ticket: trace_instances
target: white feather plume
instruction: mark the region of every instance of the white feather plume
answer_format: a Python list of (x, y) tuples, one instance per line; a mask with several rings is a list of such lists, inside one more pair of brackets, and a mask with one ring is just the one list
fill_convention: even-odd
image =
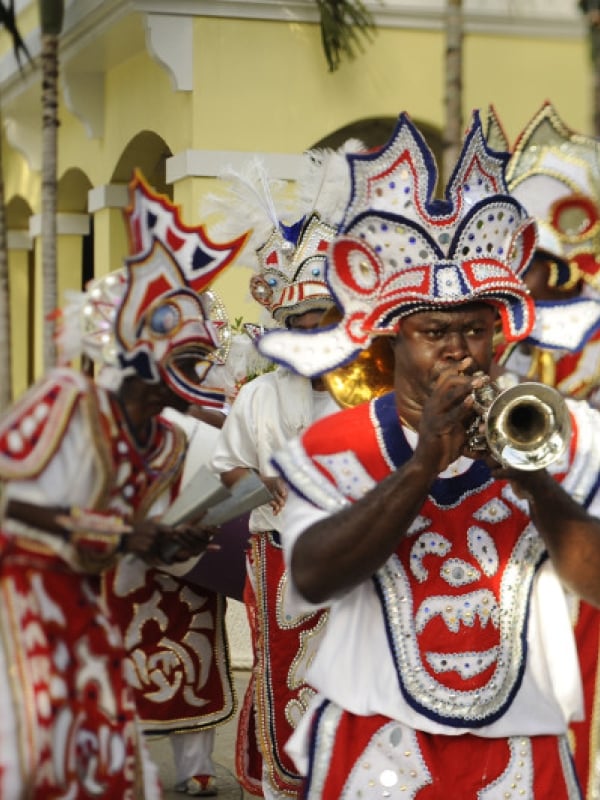
[(66, 305), (60, 310), (55, 331), (55, 339), (57, 351), (57, 359), (59, 364), (64, 365), (69, 364), (81, 355), (83, 351), (82, 343), (83, 333), (83, 311), (89, 299), (88, 293), (66, 290), (65, 295)]
[(211, 234), (214, 238), (231, 239), (251, 230), (243, 251), (235, 261), (239, 265), (257, 270), (256, 251), (282, 223), (292, 225), (305, 216), (317, 211), (325, 222), (335, 226), (341, 222), (350, 194), (350, 174), (346, 156), (350, 152), (366, 152), (364, 144), (356, 139), (350, 139), (338, 149), (311, 149), (304, 154), (300, 177), (294, 186), (283, 180), (270, 177), (264, 160), (258, 155), (251, 156), (242, 169), (226, 168), (219, 176), (216, 190), (205, 195), (200, 203), (200, 216), (214, 218), (211, 222)]
[(268, 238), (271, 233), (290, 212), (290, 201), (285, 195), (287, 187), (286, 181), (270, 178), (263, 160), (258, 156), (253, 156), (242, 169), (236, 170), (231, 167), (224, 170), (219, 177), (218, 191), (209, 193), (201, 201), (201, 216), (219, 214), (218, 218), (211, 227), (211, 234), (216, 238), (234, 238), (251, 229), (251, 233), (246, 242), (243, 253), (237, 258), (237, 263), (256, 268), (254, 253)]
[(297, 185), (299, 200), (306, 215), (316, 210), (324, 221), (335, 227), (341, 223), (346, 206), (350, 197), (351, 185), (349, 165), (347, 159), (349, 153), (366, 153), (366, 146), (359, 139), (349, 139), (337, 150), (315, 148), (304, 153), (304, 163), (301, 176)]

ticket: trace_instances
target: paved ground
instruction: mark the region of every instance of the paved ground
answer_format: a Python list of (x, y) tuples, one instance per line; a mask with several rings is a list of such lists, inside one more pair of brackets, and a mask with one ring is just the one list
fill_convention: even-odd
[[(237, 717), (216, 729), (215, 748), (213, 755), (214, 760), (217, 765), (217, 777), (219, 789), (218, 800), (256, 800), (253, 796), (244, 792), (235, 779), (234, 760), (235, 735), (237, 723)], [(164, 788), (164, 800), (183, 800), (187, 795), (172, 791), (175, 782), (171, 754), (171, 748), (167, 738), (149, 741), (150, 752), (159, 769)], [(234, 671), (234, 678), (238, 699), (238, 709), (246, 687), (249, 675), (248, 671)]]

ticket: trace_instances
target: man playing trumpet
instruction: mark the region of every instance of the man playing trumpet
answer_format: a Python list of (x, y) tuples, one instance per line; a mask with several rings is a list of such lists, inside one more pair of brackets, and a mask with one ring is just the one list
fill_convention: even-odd
[(475, 396), (491, 366), (493, 334), (499, 317), (508, 340), (523, 338), (533, 326), (533, 303), (521, 279), (536, 245), (535, 223), (505, 189), (503, 156), (488, 150), (476, 115), (443, 201), (432, 200), (436, 177), (434, 160), (419, 132), (403, 114), (390, 142), (377, 153), (348, 156), (353, 185), (340, 233), (330, 249), (327, 278), (344, 314), (338, 326), (308, 334), (274, 331), (261, 339), (261, 352), (309, 375), (327, 371), (352, 358), (377, 335), (394, 335), (394, 387), (391, 393), (317, 423), (275, 457), (291, 488), (285, 514), (283, 542), (291, 577), (289, 614), (328, 607), (329, 623), (307, 677), (318, 693), (287, 748), (306, 777), (305, 795), (309, 800), (377, 796), (420, 800), (581, 797), (565, 737), (569, 721), (581, 713), (581, 689), (573, 635), (562, 583), (599, 602), (600, 527), (578, 503), (596, 511), (600, 429), (598, 413), (581, 404), (570, 404), (570, 441), (548, 471), (509, 469), (468, 450), (468, 431), (476, 415)]

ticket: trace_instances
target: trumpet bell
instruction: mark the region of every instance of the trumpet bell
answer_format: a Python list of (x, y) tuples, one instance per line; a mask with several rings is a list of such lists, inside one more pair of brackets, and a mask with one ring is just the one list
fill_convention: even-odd
[(488, 447), (496, 460), (505, 466), (528, 471), (543, 469), (564, 455), (570, 439), (570, 416), (564, 397), (554, 388), (536, 382), (526, 382), (518, 384), (503, 391), (494, 399), (486, 413), (485, 422)]

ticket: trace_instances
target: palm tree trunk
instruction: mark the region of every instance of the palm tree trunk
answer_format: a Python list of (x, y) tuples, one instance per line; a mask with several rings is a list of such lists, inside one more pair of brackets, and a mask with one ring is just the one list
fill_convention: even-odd
[(42, 235), (42, 267), (44, 330), (44, 368), (47, 369), (56, 363), (56, 347), (54, 339), (54, 322), (52, 317), (58, 305), (57, 292), (56, 247), (57, 171), (57, 158), (58, 62), (58, 38), (53, 35), (43, 35), (41, 55), (42, 63), (42, 183), (41, 191)]
[(9, 293), (9, 275), (4, 184), (1, 141), (0, 143), (0, 411), (6, 410), (12, 401), (11, 344), (10, 310)]
[(59, 70), (58, 51), (58, 44), (63, 22), (64, 8), (64, 0), (39, 0), (39, 9), (42, 33), (41, 61), (42, 65), (42, 192), (41, 201), (42, 223), (42, 269), (44, 325), (44, 368), (48, 369), (56, 363), (56, 349), (53, 316), (58, 306), (57, 289), (56, 241), (57, 181), (58, 81)]
[(463, 133), (462, 98), (462, 42), (463, 38), (462, 21), (462, 0), (447, 0), (446, 15), (446, 47), (445, 70), (445, 124), (443, 136), (443, 171), (444, 185), (447, 184), (461, 149)]
[[(0, 412), (6, 410), (12, 401), (12, 353), (10, 307), (10, 289), (7, 238), (7, 230), (5, 200), (5, 192), (2, 157), (2, 144), (0, 140)], [(30, 63), (31, 58), (28, 50), (16, 25), (14, 5), (14, 0), (6, 4), (0, 1), (0, 25), (11, 36), (14, 55), (20, 69), (22, 69), (21, 55), (25, 56)]]

